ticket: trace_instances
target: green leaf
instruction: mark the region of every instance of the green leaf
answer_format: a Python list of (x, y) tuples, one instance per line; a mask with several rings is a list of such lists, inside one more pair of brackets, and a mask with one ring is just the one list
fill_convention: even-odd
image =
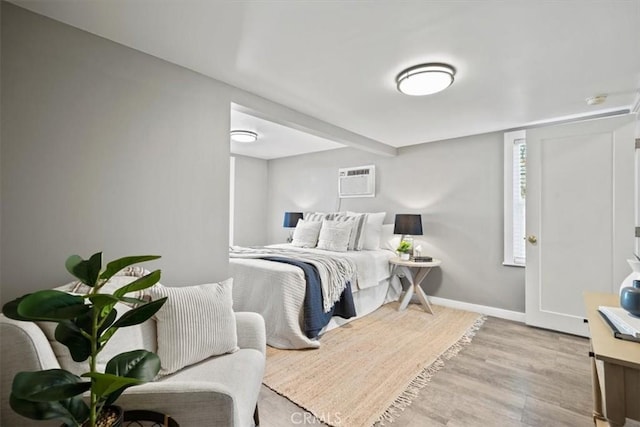
[(141, 299), (129, 297), (119, 297), (119, 301), (126, 304), (134, 306), (134, 307), (142, 304), (146, 304), (148, 301)]
[(18, 398), (12, 393), (10, 396), (10, 407), (17, 413), (28, 418), (38, 420), (46, 420), (59, 419), (67, 425), (75, 426), (79, 426), (89, 418), (89, 408), (82, 398), (79, 396), (57, 402), (33, 402), (23, 399)]
[[(136, 378), (143, 381), (152, 381), (160, 370), (160, 358), (155, 354), (142, 349), (120, 354), (111, 359), (107, 364), (104, 372), (120, 376)], [(122, 387), (108, 395), (104, 405), (112, 405), (124, 391), (132, 385), (128, 385)]]
[[(89, 339), (82, 334), (83, 330), (86, 334), (92, 335), (92, 313), (95, 308), (92, 308), (92, 310), (76, 319), (63, 321), (58, 324), (55, 333), (56, 340), (65, 345), (69, 350), (73, 360), (77, 362), (85, 361), (89, 357), (91, 350), (91, 345)], [(117, 316), (117, 310), (112, 308), (98, 329), (97, 334), (98, 338), (112, 325)], [(102, 348), (102, 343), (108, 340), (102, 341), (98, 339), (98, 349)]]
[(92, 389), (99, 398), (103, 398), (116, 391), (124, 387), (142, 384), (144, 381), (134, 378), (121, 377), (116, 375), (97, 372), (83, 374), (82, 376), (92, 378)]
[(124, 257), (113, 261), (107, 264), (107, 266), (100, 276), (100, 278), (104, 280), (108, 280), (117, 273), (121, 270), (125, 268), (134, 264), (153, 260), (161, 258), (160, 256), (150, 255), (143, 256), (134, 256)]
[(97, 283), (98, 278), (102, 267), (102, 253), (98, 252), (90, 257), (89, 260), (83, 260), (79, 255), (71, 255), (66, 261), (65, 265), (67, 269), (73, 276), (77, 278), (83, 283), (93, 288)]
[(100, 337), (104, 331), (108, 329), (114, 322), (117, 316), (117, 311), (114, 307), (108, 314), (106, 318), (101, 325), (98, 330), (98, 337)]
[(7, 317), (14, 320), (25, 321), (29, 321), (32, 319), (27, 318), (18, 314), (18, 306), (22, 300), (32, 294), (26, 294), (26, 295), (6, 303), (2, 308), (2, 313)]
[(135, 308), (125, 313), (113, 324), (112, 328), (115, 328), (131, 326), (142, 323), (152, 317), (162, 306), (166, 301), (168, 297), (165, 297)]
[(18, 304), (17, 311), (18, 315), (31, 320), (57, 321), (74, 318), (83, 314), (90, 310), (90, 306), (85, 304), (82, 297), (55, 290), (44, 290), (28, 295)]
[(149, 288), (155, 284), (160, 280), (161, 274), (161, 270), (156, 270), (132, 282), (127, 285), (120, 288), (113, 293), (114, 297), (123, 297), (128, 293)]
[(59, 323), (55, 331), (55, 339), (64, 345), (68, 348), (73, 360), (77, 362), (81, 362), (87, 360), (91, 353), (91, 341), (82, 334), (81, 329), (73, 322), (69, 320), (66, 320)]
[(113, 296), (109, 294), (103, 294), (99, 293), (97, 294), (93, 294), (88, 297), (92, 304), (99, 309), (109, 306), (113, 307), (119, 300), (118, 298)]
[(70, 398), (89, 390), (91, 383), (81, 381), (81, 378), (67, 371), (60, 369), (51, 369), (49, 370), (30, 372), (20, 372), (15, 375), (12, 386), (12, 392), (17, 398), (37, 402), (43, 402), (58, 401)]
[(133, 350), (133, 351), (122, 353), (112, 358), (107, 364), (105, 369), (105, 373), (111, 374), (123, 377), (134, 378), (144, 381), (152, 381), (156, 376), (160, 369), (160, 358), (155, 354), (145, 350)]

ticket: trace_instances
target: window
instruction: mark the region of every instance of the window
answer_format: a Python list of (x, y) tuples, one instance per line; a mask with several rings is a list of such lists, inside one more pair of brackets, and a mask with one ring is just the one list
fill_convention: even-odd
[(503, 265), (520, 266), (525, 266), (526, 258), (525, 250), (526, 224), (526, 135), (524, 130), (520, 131), (504, 133), (504, 260)]

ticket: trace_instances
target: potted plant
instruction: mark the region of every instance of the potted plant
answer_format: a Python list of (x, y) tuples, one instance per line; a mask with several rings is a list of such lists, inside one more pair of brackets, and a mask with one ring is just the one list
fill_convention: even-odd
[(399, 253), (400, 259), (405, 260), (409, 260), (412, 247), (411, 243), (405, 240), (402, 240), (396, 250)]
[[(96, 359), (99, 353), (118, 329), (143, 323), (155, 314), (165, 302), (166, 298), (150, 302), (125, 296), (129, 293), (145, 289), (157, 283), (160, 278), (160, 270), (156, 270), (110, 293), (99, 293), (105, 283), (122, 269), (137, 263), (158, 259), (160, 256), (134, 256), (121, 258), (110, 262), (102, 270), (102, 253), (96, 253), (86, 260), (75, 254), (66, 260), (66, 269), (90, 289), (87, 294), (76, 295), (56, 290), (45, 290), (25, 295), (4, 305), (2, 311), (5, 316), (20, 321), (56, 321), (55, 339), (67, 347), (74, 361), (79, 362), (88, 360), (88, 371), (80, 377), (62, 369), (54, 369), (31, 372), (20, 372), (14, 377), (10, 399), (11, 408), (21, 415), (36, 420), (60, 419), (68, 426), (85, 426), (96, 427), (101, 414), (129, 387), (153, 380), (160, 369), (160, 360), (156, 354), (143, 350), (135, 350), (117, 355), (107, 363), (105, 372), (97, 372)], [(115, 305), (119, 302), (137, 305), (117, 319)], [(84, 402), (82, 395), (89, 390), (89, 403)]]

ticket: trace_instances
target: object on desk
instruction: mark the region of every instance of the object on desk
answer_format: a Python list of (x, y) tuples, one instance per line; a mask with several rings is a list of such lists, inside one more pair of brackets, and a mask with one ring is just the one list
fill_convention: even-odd
[(432, 262), (433, 260), (433, 258), (429, 256), (415, 256), (413, 260), (415, 262)]
[(618, 307), (604, 306), (598, 306), (598, 312), (605, 322), (611, 329), (615, 338), (632, 341), (640, 342), (640, 319), (632, 317), (623, 309)]
[(621, 295), (624, 288), (633, 286), (633, 280), (640, 280), (640, 260), (632, 259), (627, 259), (627, 262), (633, 271), (625, 278), (620, 287), (620, 293)]
[(640, 318), (640, 280), (633, 280), (633, 286), (624, 287), (621, 291), (620, 296), (620, 306), (625, 310), (632, 316)]

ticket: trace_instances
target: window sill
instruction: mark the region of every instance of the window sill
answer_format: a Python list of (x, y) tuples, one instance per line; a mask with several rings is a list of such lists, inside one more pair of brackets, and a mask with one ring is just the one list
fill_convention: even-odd
[(520, 264), (505, 262), (502, 263), (503, 266), (514, 267), (519, 267), (524, 268), (527, 266), (524, 264)]

